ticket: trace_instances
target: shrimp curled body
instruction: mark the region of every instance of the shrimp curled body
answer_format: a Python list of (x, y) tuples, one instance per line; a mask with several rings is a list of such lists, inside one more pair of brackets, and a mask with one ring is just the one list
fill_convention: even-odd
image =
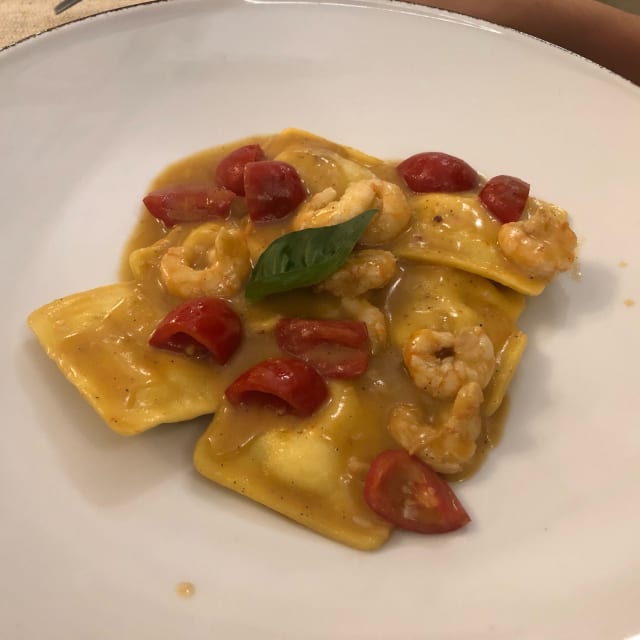
[(576, 258), (577, 237), (569, 225), (566, 212), (557, 206), (533, 200), (533, 208), (528, 217), (523, 220), (502, 225), (498, 233), (498, 243), (504, 255), (518, 267), (528, 274), (534, 277), (550, 278), (558, 273), (570, 269)]
[(408, 371), (417, 386), (435, 398), (445, 399), (454, 397), (466, 383), (475, 382), (483, 390), (489, 382), (495, 370), (495, 357), (493, 345), (490, 339), (480, 326), (475, 326), (456, 333), (434, 331), (430, 329), (423, 329), (412, 334), (403, 349), (404, 361)]
[(388, 338), (387, 325), (384, 313), (377, 307), (364, 298), (358, 297), (354, 298), (343, 298), (341, 302), (342, 309), (351, 318), (362, 321), (366, 324), (371, 344), (372, 352), (376, 353), (385, 347)]
[(460, 389), (448, 414), (438, 420), (424, 421), (421, 409), (413, 404), (400, 404), (395, 406), (391, 413), (388, 429), (393, 438), (411, 454), (417, 456), (437, 472), (449, 474), (460, 472), (473, 457), (476, 451), (476, 442), (481, 431), (480, 407), (483, 401), (483, 394), (479, 384), (475, 382), (469, 382)]
[(374, 217), (361, 237), (360, 242), (365, 245), (376, 245), (389, 241), (401, 233), (409, 223), (411, 216), (411, 210), (405, 194), (399, 186), (391, 182), (375, 178), (361, 180), (351, 183), (339, 199), (334, 187), (329, 187), (315, 194), (301, 207), (294, 221), (294, 228), (299, 229), (334, 225), (347, 221), (369, 209), (379, 209)]
[(384, 287), (392, 280), (396, 273), (396, 257), (392, 252), (374, 249), (364, 249), (351, 254), (344, 266), (318, 285), (317, 290), (326, 291), (338, 297), (354, 297), (362, 295), (370, 290)]
[(218, 223), (207, 223), (199, 226), (189, 235), (181, 246), (170, 247), (162, 257), (160, 263), (160, 276), (165, 287), (172, 294), (185, 299), (202, 296), (215, 296), (230, 297), (238, 293), (242, 288), (251, 268), (250, 257), (245, 237), (239, 229), (222, 226)]

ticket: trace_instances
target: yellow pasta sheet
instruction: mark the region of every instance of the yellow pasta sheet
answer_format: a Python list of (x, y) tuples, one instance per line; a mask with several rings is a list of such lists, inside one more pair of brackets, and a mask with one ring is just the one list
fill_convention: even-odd
[[(353, 182), (374, 179), (392, 183), (411, 207), (411, 221), (395, 238), (374, 248), (395, 254), (395, 270), (385, 285), (345, 297), (317, 286), (273, 295), (251, 304), (242, 291), (225, 297), (241, 319), (244, 334), (240, 348), (224, 366), (207, 357), (196, 357), (149, 347), (149, 338), (162, 318), (188, 295), (182, 293), (186, 283), (169, 287), (165, 258), (169, 250), (179, 248), (190, 278), (198, 279), (216, 250), (206, 242), (224, 227), (245, 235), (252, 266), (271, 241), (294, 229), (294, 217), (261, 226), (247, 221), (243, 199), (235, 199), (230, 220), (206, 224), (184, 223), (167, 230), (146, 212), (130, 240), (123, 282), (58, 299), (33, 312), (28, 321), (47, 354), (112, 430), (128, 436), (161, 424), (186, 420), (205, 414), (216, 414), (194, 450), (195, 469), (211, 480), (263, 504), (317, 532), (357, 548), (372, 549), (384, 544), (392, 528), (369, 509), (363, 500), (363, 484), (370, 463), (380, 452), (400, 446), (387, 430), (391, 410), (399, 402), (417, 406), (434, 425), (451, 410), (453, 399), (432, 397), (416, 386), (403, 361), (403, 349), (414, 333), (424, 329), (455, 334), (479, 326), (488, 337), (495, 353), (494, 373), (483, 389), (481, 442), (503, 401), (527, 342), (516, 323), (524, 307), (524, 294), (538, 295), (548, 280), (528, 276), (501, 254), (497, 240), (499, 223), (486, 212), (476, 192), (420, 194), (410, 193), (391, 164), (294, 128), (274, 136), (254, 137), (196, 154), (165, 169), (153, 187), (210, 181), (219, 160), (240, 144), (260, 143), (269, 158), (289, 163), (297, 170), (311, 196), (330, 188), (338, 199)], [(280, 317), (364, 320), (372, 340), (372, 354), (366, 373), (355, 379), (329, 381), (330, 399), (309, 418), (284, 415), (264, 408), (232, 406), (224, 397), (225, 388), (242, 373), (267, 357), (282, 355), (273, 332)], [(481, 446), (467, 468), (471, 469), (483, 453)]]

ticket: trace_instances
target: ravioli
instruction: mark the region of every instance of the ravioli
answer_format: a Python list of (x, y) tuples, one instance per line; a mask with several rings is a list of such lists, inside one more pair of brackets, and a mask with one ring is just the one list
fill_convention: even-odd
[[(400, 350), (413, 331), (425, 326), (438, 331), (457, 332), (473, 326), (482, 326), (491, 340), (496, 354), (496, 369), (485, 391), (483, 410), (485, 416), (492, 416), (501, 405), (526, 344), (526, 335), (516, 327), (516, 323), (525, 305), (524, 296), (471, 273), (445, 267), (430, 265), (421, 265), (410, 269), (394, 288), (388, 300), (392, 331), (391, 340)], [(398, 317), (402, 320), (394, 322)]]
[(487, 212), (476, 194), (439, 194), (417, 195), (411, 197), (415, 218), (412, 228), (393, 242), (392, 250), (401, 258), (454, 267), (496, 281), (525, 295), (539, 295), (550, 279), (531, 276), (521, 270), (505, 257), (499, 248), (497, 240), (500, 223)]
[[(200, 152), (167, 168), (152, 185), (178, 214), (173, 221), (144, 212), (125, 249), (122, 282), (56, 300), (31, 313), (28, 322), (48, 355), (111, 429), (123, 435), (132, 435), (162, 424), (213, 414), (210, 424), (195, 444), (194, 468), (210, 480), (254, 500), (327, 537), (361, 550), (382, 546), (397, 523), (375, 510), (364, 494), (373, 463), (380, 455), (403, 447), (441, 474), (458, 479), (470, 474), (483, 459), (492, 433), (503, 418), (501, 407), (526, 346), (527, 336), (516, 326), (528, 295), (538, 295), (555, 274), (533, 275), (504, 254), (498, 237), (502, 225), (480, 201), (481, 178), (472, 191), (421, 194), (410, 191), (393, 164), (295, 128), (272, 136), (256, 136)], [(315, 346), (306, 365), (323, 375), (328, 395), (308, 415), (269, 401), (271, 391), (252, 390), (246, 402), (234, 402), (227, 390), (248, 372), (286, 351), (278, 334), (282, 319), (309, 319), (323, 327), (335, 322), (364, 326), (367, 343), (363, 369), (333, 378), (321, 365), (337, 357), (331, 346)], [(367, 209), (373, 210), (367, 228), (329, 275), (256, 300), (245, 294), (245, 287), (278, 239), (292, 242), (307, 230), (347, 223)], [(238, 347), (224, 364), (190, 347), (178, 352), (150, 346), (150, 339), (172, 311), (203, 296), (221, 300), (237, 315), (242, 329)], [(249, 145), (253, 163), (272, 162), (305, 185), (304, 201), (265, 222), (252, 214), (253, 187), (244, 172), (246, 195), (216, 185), (214, 177), (231, 153)], [(331, 255), (331, 247), (318, 247), (303, 257), (304, 267), (291, 265), (295, 251), (284, 252), (273, 262), (285, 281), (294, 269), (314, 269), (313, 261)], [(192, 214), (219, 196), (230, 205), (224, 214)], [(437, 430), (451, 431), (453, 424), (463, 429), (460, 442), (432, 437)], [(468, 426), (457, 414), (462, 399), (474, 398)], [(545, 204), (529, 197), (523, 216), (525, 220)], [(454, 345), (460, 335), (471, 344), (467, 361)], [(398, 426), (398, 417), (421, 414), (424, 422)], [(355, 358), (352, 347), (340, 348), (339, 357)], [(287, 190), (280, 184), (277, 193), (266, 193), (275, 202)], [(190, 338), (180, 324), (177, 342)]]
[[(351, 385), (335, 382), (330, 385), (330, 400), (317, 414), (305, 419), (289, 416), (277, 416), (271, 412), (255, 408), (246, 408), (240, 413), (226, 402), (196, 445), (194, 460), (196, 469), (207, 478), (257, 501), (303, 525), (330, 538), (359, 549), (374, 549), (382, 545), (390, 534), (391, 526), (376, 516), (363, 501), (362, 492), (367, 465), (364, 461), (371, 459), (380, 451), (395, 446), (384, 428), (379, 428), (379, 405), (371, 403), (371, 398)], [(242, 447), (229, 450), (229, 431), (239, 429), (244, 436)]]
[(45, 350), (66, 377), (113, 430), (123, 435), (133, 435), (163, 423), (184, 421), (215, 411), (224, 388), (224, 376), (208, 363), (149, 348), (148, 338), (153, 328), (166, 312), (164, 308), (151, 306), (139, 286), (132, 282), (107, 286), (61, 298), (33, 312), (29, 318), (29, 323)]

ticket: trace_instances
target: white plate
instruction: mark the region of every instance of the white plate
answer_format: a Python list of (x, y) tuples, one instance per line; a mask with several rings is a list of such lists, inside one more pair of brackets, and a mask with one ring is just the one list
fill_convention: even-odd
[[(640, 351), (640, 217), (637, 210), (640, 90), (581, 58), (514, 32), (451, 14), (383, 1), (287, 2), (182, 0), (148, 5), (87, 20), (25, 42), (0, 54), (0, 196), (4, 221), (1, 277), (3, 358), (0, 367), (4, 415), (0, 451), (0, 637), (8, 639), (237, 638), (288, 639), (539, 638), (622, 639), (639, 632), (640, 428), (637, 406)], [(523, 321), (531, 342), (512, 392), (512, 409), (503, 441), (476, 477), (457, 489), (475, 521), (459, 535), (431, 537), (398, 534), (380, 553), (362, 553), (334, 544), (201, 479), (191, 468), (191, 450), (204, 424), (166, 427), (130, 441), (111, 434), (46, 358), (24, 324), (28, 312), (55, 297), (114, 281), (123, 242), (134, 222), (148, 181), (166, 164), (198, 149), (257, 132), (273, 132), (291, 124), (379, 155), (397, 157), (429, 148), (462, 156), (484, 174), (510, 173), (529, 179), (534, 193), (568, 208), (581, 240), (581, 282), (565, 276), (531, 304)], [(196, 595), (182, 600), (174, 591), (179, 580), (195, 583)]]

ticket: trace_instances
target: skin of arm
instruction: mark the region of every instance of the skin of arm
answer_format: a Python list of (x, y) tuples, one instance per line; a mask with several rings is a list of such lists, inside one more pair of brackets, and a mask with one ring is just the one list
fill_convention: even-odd
[(560, 46), (594, 61), (639, 85), (640, 81), (640, 16), (628, 13), (593, 0), (409, 0), (414, 3), (445, 9), (486, 20), (524, 32)]

